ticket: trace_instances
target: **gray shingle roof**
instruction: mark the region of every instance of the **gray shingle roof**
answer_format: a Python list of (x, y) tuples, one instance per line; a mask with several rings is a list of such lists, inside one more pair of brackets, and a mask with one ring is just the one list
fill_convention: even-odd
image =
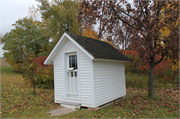
[(80, 45), (95, 58), (100, 59), (104, 59), (117, 60), (130, 61), (130, 59), (128, 58), (116, 49), (111, 45), (108, 43), (101, 41), (86, 37), (78, 35), (72, 33), (66, 32), (71, 38), (72, 38)]

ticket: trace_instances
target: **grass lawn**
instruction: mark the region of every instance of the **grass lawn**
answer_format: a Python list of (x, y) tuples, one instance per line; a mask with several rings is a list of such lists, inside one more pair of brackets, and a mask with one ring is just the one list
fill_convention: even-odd
[(147, 95), (148, 90), (146, 89), (142, 89), (128, 88), (127, 91), (127, 95), (123, 99), (116, 103), (114, 103), (109, 106), (104, 108), (97, 111), (82, 110), (78, 112), (75, 112), (68, 114), (60, 116), (58, 117), (63, 118), (74, 118), (72, 117), (79, 118), (178, 118), (179, 116), (179, 103), (178, 99), (179, 95), (178, 88), (176, 88), (160, 89), (156, 90), (156, 98), (152, 100), (153, 99), (148, 98)]
[(148, 89), (127, 88), (127, 95), (117, 103), (113, 103), (109, 106), (99, 110), (98, 111), (82, 109), (78, 111), (71, 113), (59, 116), (51, 117), (46, 113), (52, 109), (57, 109), (60, 105), (54, 103), (54, 90), (36, 88), (36, 95), (32, 94), (32, 83), (22, 78), (22, 74), (12, 72), (12, 67), (1, 67), (1, 118), (58, 118), (98, 118), (157, 118), (179, 118), (179, 88), (156, 88), (156, 98), (153, 100), (147, 97)]
[(46, 112), (57, 107), (59, 107), (59, 104), (55, 104), (54, 101), (54, 90), (36, 88), (36, 95), (32, 94), (33, 90), (31, 82), (28, 81), (23, 79), (22, 74), (18, 73), (14, 73), (12, 70), (12, 67), (3, 67), (5, 66), (1, 67), (1, 118), (46, 118), (50, 115), (46, 113)]

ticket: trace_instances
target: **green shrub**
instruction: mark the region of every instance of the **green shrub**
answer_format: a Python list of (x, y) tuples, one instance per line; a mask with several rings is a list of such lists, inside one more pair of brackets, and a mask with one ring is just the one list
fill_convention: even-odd
[[(132, 62), (126, 62), (125, 65), (125, 73), (128, 74), (128, 73), (133, 74), (138, 74), (140, 76), (143, 74), (147, 75), (147, 78), (145, 79), (141, 79), (141, 77), (136, 76), (137, 77), (130, 76), (126, 77), (127, 81), (126, 79), (127, 86), (137, 87), (141, 88), (142, 87), (146, 87), (148, 84), (148, 75), (149, 65), (148, 63), (144, 64), (143, 63), (140, 57), (139, 57), (137, 52), (132, 50), (123, 50), (119, 52), (121, 52), (128, 57), (131, 61)], [(174, 86), (178, 86), (179, 76), (178, 74), (179, 70), (178, 71), (174, 71), (172, 68), (172, 62), (167, 59), (165, 59), (155, 67), (155, 85), (157, 85), (157, 86), (162, 84), (162, 85), (170, 83), (174, 85)], [(158, 61), (162, 57), (157, 55), (155, 58), (155, 61)], [(141, 86), (142, 85), (144, 86)]]
[(126, 87), (142, 88), (144, 88), (148, 87), (148, 76), (146, 74), (142, 74), (140, 75), (135, 73), (131, 73), (130, 72), (126, 73)]
[[(53, 66), (51, 65), (44, 65), (44, 62), (47, 57), (48, 56), (42, 56), (36, 57), (33, 55), (29, 55), (26, 59), (24, 63), (21, 65), (23, 66), (21, 66), (24, 72), (23, 75), (26, 79), (30, 79), (34, 81), (36, 86), (37, 85), (39, 86), (37, 87), (46, 88), (53, 89), (54, 87), (54, 81)], [(32, 67), (33, 65), (33, 69)], [(32, 72), (34, 73), (31, 73)]]

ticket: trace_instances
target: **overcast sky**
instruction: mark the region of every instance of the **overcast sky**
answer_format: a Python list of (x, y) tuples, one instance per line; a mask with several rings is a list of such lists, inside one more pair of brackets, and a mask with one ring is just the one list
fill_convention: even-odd
[(0, 0), (0, 33), (3, 33), (3, 35), (7, 32), (11, 32), (9, 31), (13, 28), (12, 25), (13, 24), (19, 19), (21, 19), (27, 16), (29, 11), (29, 7), (32, 7), (33, 4), (37, 9), (37, 5), (40, 3), (34, 0)]
[[(0, 0), (0, 36), (2, 32), (3, 35), (5, 35), (5, 33), (10, 32), (11, 29), (14, 28), (12, 25), (13, 24), (19, 19), (21, 19), (27, 16), (29, 12), (29, 7), (32, 7), (32, 5), (36, 7), (37, 9), (37, 5), (40, 3), (34, 0)], [(128, 2), (131, 1), (130, 4), (132, 1), (133, 0), (128, 0)], [(50, 1), (52, 0), (47, 0)]]

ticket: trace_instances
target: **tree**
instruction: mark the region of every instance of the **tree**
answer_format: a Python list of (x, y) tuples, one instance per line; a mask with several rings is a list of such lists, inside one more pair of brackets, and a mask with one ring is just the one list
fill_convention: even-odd
[[(81, 2), (81, 10), (79, 20), (83, 19), (86, 25), (93, 25), (97, 23), (95, 22), (100, 22), (99, 32), (101, 37), (107, 30), (110, 34), (110, 37), (113, 37), (117, 32), (117, 26), (121, 25), (126, 28), (128, 27), (130, 31), (128, 32), (132, 33), (132, 37), (130, 39), (131, 48), (135, 48), (137, 50), (138, 54), (143, 60), (143, 62), (147, 62), (149, 65), (149, 90), (148, 95), (154, 99), (155, 94), (154, 85), (154, 71), (156, 66), (166, 57), (168, 57), (174, 61), (178, 59), (179, 55), (178, 56), (179, 46), (179, 23), (177, 27), (170, 27), (170, 34), (162, 39), (159, 32), (161, 28), (169, 24), (175, 23), (179, 17), (179, 9), (174, 10), (179, 7), (179, 3), (170, 1), (161, 1), (149, 0), (145, 1), (141, 0), (134, 0), (134, 4), (132, 8), (131, 4), (124, 0), (118, 0), (94, 1), (85, 0)], [(166, 17), (164, 17), (162, 21), (161, 13), (162, 15), (162, 9), (169, 7), (169, 9), (166, 9), (164, 13)], [(155, 55), (160, 55), (161, 59), (157, 61), (155, 59)]]
[[(40, 11), (42, 15), (43, 20), (45, 20), (47, 25), (46, 24), (49, 33), (52, 38), (53, 36), (54, 42), (55, 45), (57, 41), (58, 41), (64, 32), (66, 31), (67, 27), (67, 23), (69, 23), (69, 32), (76, 33), (76, 34), (80, 34), (80, 30), (81, 26), (78, 20), (79, 4), (80, 2), (76, 0), (77, 1), (69, 0), (62, 0), (64, 1), (58, 0), (54, 0), (50, 3), (46, 0), (38, 0), (41, 4), (39, 7)], [(69, 18), (68, 22), (67, 20), (67, 14)]]
[(30, 8), (29, 6), (29, 12), (27, 16), (27, 17), (32, 19), (34, 21), (41, 21), (42, 20), (41, 17), (41, 13), (38, 7), (37, 9), (33, 4)]
[[(163, 25), (165, 26), (161, 28), (160, 31), (160, 35), (162, 40), (166, 40), (164, 39), (169, 40), (167, 39), (165, 38), (168, 37), (171, 32), (171, 29), (176, 28), (180, 27), (179, 26), (179, 19), (176, 20), (176, 21), (170, 24)], [(166, 8), (162, 8), (161, 12), (162, 12), (161, 16), (162, 18), (162, 22), (164, 22), (165, 18), (171, 17), (171, 16), (170, 14), (166, 14), (167, 10), (165, 9), (173, 9), (173, 10), (178, 12), (179, 8), (173, 5), (171, 6), (172, 5), (167, 5), (167, 6)], [(175, 74), (178, 74), (179, 70), (179, 59), (175, 60), (172, 60), (171, 58), (171, 63), (173, 71), (173, 75), (171, 81), (172, 79), (173, 86), (174, 84), (174, 80), (173, 82)], [(170, 40), (172, 39), (168, 39)], [(162, 45), (164, 45), (163, 43)]]
[(22, 18), (24, 19), (20, 19), (12, 26), (15, 26), (15, 29), (13, 29), (8, 33), (5, 34), (3, 39), (1, 40), (6, 43), (5, 44), (3, 48), (3, 49), (9, 51), (4, 54), (4, 55), (7, 59), (7, 60), (9, 59), (15, 63), (19, 63), (15, 61), (19, 61), (21, 64), (26, 56), (26, 55), (31, 53), (36, 55), (37, 57), (40, 52), (40, 50), (42, 46), (42, 44), (46, 43), (50, 39), (48, 39), (47, 35), (43, 34), (42, 30), (40, 26), (41, 22), (37, 21), (34, 21), (30, 18)]
[(98, 39), (98, 36), (96, 31), (92, 29), (94, 28), (91, 26), (91, 27), (84, 29), (83, 33), (82, 31), (82, 36), (84, 36), (95, 39)]
[(25, 57), (25, 61), (23, 67), (22, 67), (24, 71), (23, 76), (25, 78), (32, 81), (33, 87), (33, 94), (36, 94), (35, 89), (35, 81), (37, 80), (36, 75), (37, 75), (36, 71), (37, 73), (38, 64), (33, 62), (33, 59), (37, 57), (33, 54), (28, 54), (26, 58)]
[(45, 42), (42, 44), (42, 48), (40, 50), (40, 54), (39, 52), (38, 56), (47, 56), (51, 51), (54, 46), (52, 42), (51, 43), (50, 41), (52, 41), (52, 37), (49, 32), (48, 28), (49, 26), (48, 27), (49, 23), (48, 25), (49, 21), (47, 20), (46, 22), (45, 20), (41, 18), (41, 12), (39, 8), (35, 8), (34, 6), (30, 7), (29, 8), (29, 12), (27, 16), (29, 17), (27, 18), (30, 18), (34, 21), (41, 21), (41, 23), (39, 27), (40, 27), (40, 32), (41, 32), (48, 37), (46, 38), (50, 40), (49, 41), (49, 42)]
[(122, 26), (118, 26), (115, 32), (116, 33), (115, 36), (114, 41), (116, 44), (121, 46), (123, 50), (129, 49), (130, 44), (131, 45), (129, 41), (132, 37), (133, 35), (132, 36), (133, 32), (134, 31), (130, 28), (132, 27), (126, 26), (127, 27)]

